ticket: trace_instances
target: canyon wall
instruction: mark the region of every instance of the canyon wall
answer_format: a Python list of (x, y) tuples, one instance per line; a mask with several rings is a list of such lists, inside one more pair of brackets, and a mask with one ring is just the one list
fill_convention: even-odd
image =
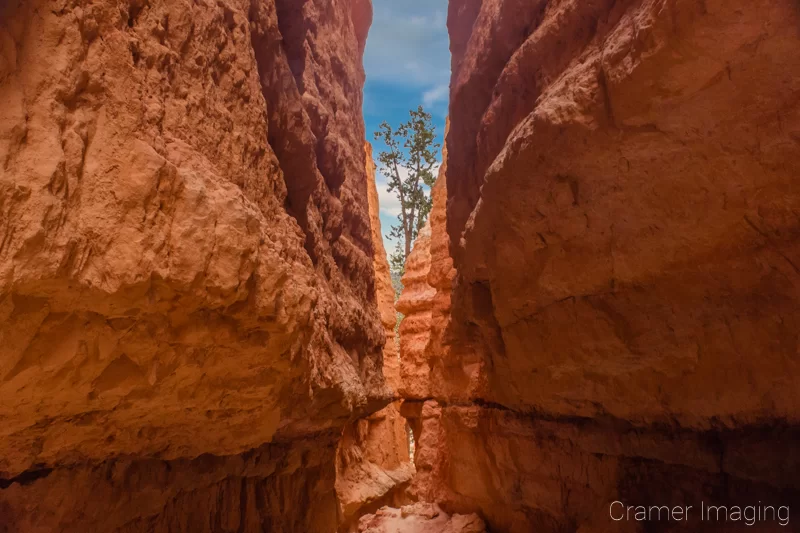
[(429, 393), (429, 368), (424, 354), (431, 335), (430, 326), (431, 322), (432, 302), (435, 291), (429, 284), (427, 279), (431, 261), (430, 249), (431, 241), (431, 232), (430, 219), (428, 219), (419, 232), (404, 266), (405, 270), (401, 279), (402, 291), (395, 305), (397, 311), (402, 317), (398, 330), (401, 341), (401, 392), (404, 398), (426, 398)]
[[(441, 239), (449, 241), (449, 256), (431, 250), (426, 263), (413, 268), (436, 294), (426, 298), (427, 327), (413, 329), (427, 337), (424, 350), (413, 348), (425, 385), (402, 406), (417, 436), (417, 468), (432, 473), (411, 483), (420, 499), (439, 502), (447, 512), (479, 512), (493, 531), (651, 531), (655, 524), (610, 521), (609, 503), (676, 505), (787, 504), (800, 502), (800, 356), (798, 352), (800, 257), (800, 105), (800, 6), (796, 1), (578, 0), (451, 0), (448, 19), (453, 57), (446, 179), (446, 212), (434, 206), (429, 250), (441, 249)], [(720, 524), (695, 521), (692, 531), (720, 531)], [(684, 524), (661, 521), (658, 532), (681, 528)], [(773, 522), (757, 524), (759, 532), (783, 529)]]
[(373, 259), (378, 307), (386, 338), (383, 350), (383, 366), (386, 383), (392, 390), (394, 402), (377, 412), (356, 421), (345, 428), (337, 455), (337, 467), (336, 488), (340, 509), (339, 529), (346, 532), (355, 528), (361, 515), (387, 504), (403, 503), (400, 495), (416, 471), (410, 457), (406, 420), (400, 413), (400, 403), (398, 393), (401, 387), (399, 348), (395, 333), (396, 320), (395, 303), (395, 294), (381, 228), (379, 198), (376, 182), (376, 171), (372, 155), (372, 146), (366, 143), (366, 168), (369, 212), (374, 253)]
[(345, 425), (386, 405), (393, 397), (381, 374), (385, 331), (377, 305), (361, 111), (363, 76), (361, 59), (371, 16), (370, 0), (234, 0), (227, 2), (175, 0), (39, 0), (0, 3), (0, 421), (0, 531), (215, 531), (330, 531), (338, 516), (334, 488), (337, 445)]

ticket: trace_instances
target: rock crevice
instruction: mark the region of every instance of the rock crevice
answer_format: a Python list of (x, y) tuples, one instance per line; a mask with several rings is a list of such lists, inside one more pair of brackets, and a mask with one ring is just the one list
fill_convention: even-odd
[[(653, 524), (608, 522), (608, 503), (677, 505), (767, 502), (774, 507), (800, 502), (799, 269), (800, 12), (796, 1), (586, 0), (449, 0), (452, 65), (449, 123), (431, 214), (408, 259), (397, 308), (381, 233), (375, 171), (361, 113), (364, 47), (372, 15), (370, 0), (34, 0), (0, 2), (0, 532), (412, 532), (424, 533), (650, 531)], [(693, 521), (692, 531), (719, 531), (720, 524)], [(661, 522), (658, 531), (682, 530), (685, 524)], [(398, 347), (395, 310), (404, 313)]]

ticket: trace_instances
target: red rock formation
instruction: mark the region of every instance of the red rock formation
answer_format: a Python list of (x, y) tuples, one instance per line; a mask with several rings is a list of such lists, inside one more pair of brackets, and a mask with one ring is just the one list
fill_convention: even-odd
[(408, 442), (405, 429), (406, 421), (400, 414), (396, 405), (392, 404), (377, 413), (355, 422), (345, 430), (339, 446), (337, 465), (336, 492), (339, 503), (339, 518), (340, 530), (348, 532), (360, 516), (385, 504), (395, 504), (398, 500), (395, 496), (412, 478), (415, 472), (415, 468), (409, 457)]
[(441, 424), (441, 407), (435, 400), (422, 401), (411, 399), (405, 401), (401, 407), (401, 413), (407, 420), (412, 430), (415, 441), (414, 458), (416, 473), (407, 488), (405, 494), (409, 500), (416, 502), (447, 502), (452, 500), (450, 490), (444, 481), (447, 473), (448, 461), (448, 451), (444, 446), (446, 436), (443, 432)]
[[(665, 3), (540, 2), (540, 9), (515, 11), (514, 2), (494, 2), (483, 6), (463, 57), (456, 57), (450, 147), (458, 143), (460, 158), (451, 159), (447, 186), (453, 207), (448, 220), (460, 278), (458, 293), (464, 320), (479, 325), (482, 352), (491, 360), (492, 400), (511, 407), (543, 409), (562, 416), (608, 415), (642, 423), (673, 423), (701, 429), (715, 416), (723, 426), (757, 422), (761, 417), (794, 419), (800, 412), (800, 396), (796, 395), (793, 333), (796, 230), (797, 195), (791, 192), (799, 164), (794, 136), (800, 117), (792, 104), (800, 95), (800, 57), (789, 52), (797, 43), (798, 6), (790, 1), (772, 2), (767, 9), (745, 0), (709, 6), (674, 1)], [(480, 122), (471, 126), (462, 112), (471, 91), (489, 94)], [(531, 94), (521, 101), (511, 94), (522, 86)], [(471, 182), (483, 182), (480, 202), (468, 200), (479, 191)], [(460, 214), (459, 205), (470, 205), (469, 222)]]
[(401, 386), (399, 344), (395, 334), (396, 323), (397, 319), (395, 307), (395, 290), (392, 284), (390, 268), (386, 253), (381, 226), (379, 198), (375, 176), (376, 172), (371, 145), (366, 142), (366, 166), (368, 201), (373, 249), (373, 267), (375, 280), (376, 294), (380, 316), (386, 338), (386, 342), (383, 348), (383, 366), (384, 376), (388, 386), (396, 391)]
[[(399, 413), (399, 402), (395, 402), (364, 419), (358, 420), (346, 428), (338, 452), (336, 490), (340, 507), (340, 530), (348, 530), (365, 511), (376, 509), (385, 503), (395, 503), (395, 495), (411, 479), (415, 470), (409, 455), (406, 421)], [(370, 219), (374, 251), (373, 260), (378, 306), (387, 341), (383, 350), (384, 372), (387, 384), (396, 391), (400, 384), (400, 373), (397, 341), (395, 337), (396, 316), (394, 306), (394, 292), (380, 224), (378, 196), (371, 145), (366, 143), (366, 169)]]
[(38, 0), (0, 3), (0, 399), (0, 530), (23, 531), (327, 531), (335, 521), (334, 458), (339, 432), (347, 421), (376, 410), (390, 399), (380, 368), (384, 332), (376, 306), (361, 119), (362, 53), (371, 14), (370, 1), (284, 0), (209, 2), (152, 0), (123, 2)]
[[(446, 396), (451, 399), (460, 398), (469, 398), (480, 396), (485, 385), (485, 378), (482, 369), (483, 361), (470, 346), (470, 341), (468, 337), (456, 335), (451, 327), (451, 293), (456, 272), (449, 250), (449, 236), (447, 232), (447, 170), (448, 166), (447, 147), (442, 150), (443, 162), (436, 182), (432, 190), (433, 206), (430, 215), (431, 234), (430, 259), (427, 268), (427, 283), (436, 290), (431, 299), (430, 333), (423, 357), (430, 375), (429, 380), (436, 382), (436, 392), (428, 395)], [(446, 127), (446, 137), (449, 132), (449, 118)]]
[[(422, 363), (429, 395), (441, 404), (438, 418), (431, 402), (428, 423), (436, 438), (418, 435), (418, 455), (435, 457), (421, 498), (434, 497), (447, 512), (480, 512), (493, 532), (612, 530), (607, 507), (614, 499), (661, 505), (771, 501), (775, 505), (800, 501), (800, 462), (793, 450), (800, 445), (798, 270), (800, 263), (800, 196), (795, 182), (800, 168), (800, 55), (800, 12), (796, 2), (604, 1), (452, 0), (449, 15), (453, 59), (447, 177), (447, 230), (457, 275), (452, 283), (451, 314), (434, 318), (430, 331), (415, 327), (415, 336), (430, 336)], [(438, 253), (427, 280), (438, 292), (427, 301), (446, 300), (448, 260)], [(720, 525), (693, 521), (692, 531), (710, 531)], [(660, 531), (680, 528), (683, 524), (659, 523)], [(415, 423), (413, 402), (403, 408)], [(641, 531), (642, 524), (627, 524), (625, 531)], [(774, 522), (763, 530), (781, 530)]]
[(430, 240), (431, 234), (430, 219), (428, 219), (416, 239), (405, 264), (405, 272), (401, 279), (403, 290), (395, 305), (397, 311), (403, 315), (399, 328), (401, 360), (401, 371), (402, 381), (400, 389), (402, 396), (407, 399), (414, 398), (424, 399), (429, 396), (429, 368), (425, 355), (425, 350), (430, 338), (430, 329), (432, 301), (436, 291), (428, 284), (428, 275), (430, 267)]
[[(407, 490), (407, 496), (414, 501), (433, 502), (449, 500), (449, 491), (442, 481), (448, 463), (448, 450), (442, 446), (444, 435), (440, 424), (441, 410), (438, 402), (428, 400), (434, 392), (441, 394), (442, 389), (456, 384), (455, 375), (463, 375), (466, 359), (455, 354), (457, 344), (448, 335), (450, 319), (450, 291), (455, 272), (449, 253), (449, 238), (446, 231), (446, 191), (447, 151), (445, 146), (438, 178), (432, 190), (433, 205), (424, 229), (418, 237), (406, 265), (406, 273), (403, 278), (404, 289), (397, 303), (397, 309), (406, 315), (400, 325), (401, 340), (402, 380), (401, 393), (404, 399), (401, 412), (408, 420), (415, 439), (415, 461), (416, 474)], [(457, 365), (444, 368), (451, 361), (457, 361)]]
[(435, 504), (418, 503), (397, 509), (385, 507), (373, 515), (364, 516), (359, 524), (359, 533), (394, 533), (398, 532), (409, 533), (482, 533), (486, 531), (484, 522), (475, 515), (457, 515), (451, 516), (444, 512)]

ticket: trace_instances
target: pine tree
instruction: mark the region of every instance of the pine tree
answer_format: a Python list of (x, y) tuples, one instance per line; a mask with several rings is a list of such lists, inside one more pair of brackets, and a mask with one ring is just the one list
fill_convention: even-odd
[(401, 212), (398, 216), (398, 224), (392, 227), (388, 237), (398, 239), (397, 247), (390, 257), (390, 261), (393, 272), (402, 273), (413, 243), (426, 221), (432, 206), (430, 190), (435, 180), (433, 170), (440, 145), (435, 143), (435, 128), (431, 122), (432, 118), (420, 105), (417, 110), (410, 110), (410, 119), (395, 130), (385, 121), (374, 135), (376, 140), (382, 141), (388, 149), (380, 152), (378, 157), (383, 175), (388, 178), (388, 191), (396, 194), (401, 206)]

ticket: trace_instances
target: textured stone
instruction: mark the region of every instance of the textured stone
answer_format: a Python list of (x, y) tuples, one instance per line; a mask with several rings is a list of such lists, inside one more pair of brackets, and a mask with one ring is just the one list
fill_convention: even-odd
[[(446, 228), (456, 277), (446, 283), (451, 260), (437, 251), (424, 269), (441, 305), (414, 335), (427, 338), (424, 356), (415, 356), (426, 376), (427, 394), (441, 405), (425, 418), (417, 401), (402, 405), (417, 436), (418, 474), (409, 491), (452, 512), (478, 512), (492, 531), (642, 531), (644, 524), (626, 524), (619, 530), (606, 519), (611, 500), (678, 505), (713, 499), (716, 504), (768, 501), (777, 505), (800, 501), (799, 421), (798, 364), (800, 231), (798, 221), (800, 58), (797, 54), (800, 12), (794, 0), (765, 3), (673, 0), (583, 1), (451, 0), (448, 20), (453, 56), (448, 147)], [(718, 524), (691, 523), (693, 531), (717, 531)], [(658, 523), (659, 531), (681, 530), (682, 524)], [(759, 525), (764, 532), (782, 529), (775, 523)], [(439, 234), (433, 212), (431, 241)]]
[(399, 334), (401, 339), (400, 350), (402, 385), (400, 390), (404, 398), (426, 398), (429, 394), (429, 368), (424, 354), (430, 337), (432, 301), (436, 291), (428, 283), (428, 276), (430, 268), (430, 240), (431, 236), (430, 219), (428, 219), (416, 238), (412, 250), (405, 263), (405, 272), (402, 277), (403, 290), (395, 305), (397, 312), (403, 315), (399, 328)]
[(435, 504), (418, 503), (411, 505), (405, 506), (400, 509), (384, 507), (380, 509), (373, 515), (368, 515), (362, 518), (359, 524), (359, 533), (482, 533), (486, 531), (483, 521), (475, 515), (455, 515), (451, 516), (444, 512)]
[(212, 2), (175, 0), (40, 0), (0, 3), (0, 418), (0, 513), (7, 531), (262, 531), (329, 531), (337, 513), (333, 491), (337, 437), (346, 422), (377, 410), (391, 399), (380, 369), (385, 335), (377, 307), (363, 145), (361, 56), (371, 18), (370, 1), (282, 0)]
[(444, 445), (445, 439), (441, 424), (441, 406), (435, 401), (430, 400), (423, 402), (411, 400), (403, 403), (400, 410), (401, 414), (406, 418), (413, 432), (415, 441), (414, 458), (416, 473), (407, 488), (406, 494), (412, 501), (433, 502), (443, 502), (452, 500), (450, 489), (444, 481), (448, 464), (448, 451)]
[(375, 289), (381, 321), (383, 325), (386, 338), (386, 342), (383, 348), (383, 371), (386, 382), (396, 393), (401, 384), (400, 371), (399, 343), (395, 333), (397, 317), (395, 307), (395, 291), (392, 281), (389, 263), (384, 245), (383, 233), (381, 227), (379, 197), (376, 180), (376, 173), (371, 144), (365, 143), (368, 201), (373, 249), (373, 265), (375, 281)]
[[(383, 504), (395, 503), (397, 496), (414, 475), (415, 469), (410, 458), (406, 419), (399, 412), (399, 402), (395, 402), (366, 418), (355, 421), (345, 429), (338, 449), (336, 489), (339, 504), (340, 530), (348, 530), (366, 512), (375, 510)], [(384, 372), (387, 384), (395, 390), (399, 388), (400, 380), (398, 349), (395, 333), (394, 289), (391, 280), (390, 270), (384, 246), (379, 215), (380, 212), (371, 145), (366, 143), (366, 169), (370, 219), (374, 252), (373, 258), (378, 306), (387, 341), (383, 349)]]
[[(799, 495), (795, 475), (800, 465), (796, 450), (797, 429), (775, 427), (703, 432), (672, 428), (642, 428), (601, 420), (552, 420), (484, 406), (450, 406), (442, 409), (438, 422), (438, 450), (447, 450), (440, 459), (446, 466), (437, 484), (432, 481), (433, 493), (444, 509), (478, 510), (493, 530), (520, 533), (532, 531), (562, 531), (566, 523), (578, 531), (643, 531), (641, 523), (611, 523), (608, 506), (617, 499), (631, 505), (695, 505), (695, 512), (688, 523), (660, 521), (656, 525), (664, 531), (735, 531), (749, 529), (742, 524), (728, 523), (726, 528), (700, 521), (699, 504), (755, 505), (760, 501), (775, 506), (796, 504)], [(757, 524), (761, 531), (779, 531), (785, 529), (774, 521)]]
[(88, 531), (167, 533), (173, 532), (212, 533), (245, 531), (262, 532), (330, 531), (330, 525), (337, 520), (335, 496), (333, 492), (335, 447), (339, 434), (329, 432), (316, 438), (288, 443), (272, 443), (236, 456), (217, 456), (206, 454), (190, 459), (161, 460), (154, 458), (115, 458), (87, 465), (30, 471), (7, 484), (5, 479), (0, 486), (0, 532), (11, 533), (31, 531), (81, 533)]
[(457, 295), (461, 324), (477, 324), (493, 401), (521, 409), (541, 409), (564, 416), (610, 415), (644, 424), (671, 423), (707, 429), (713, 417), (729, 428), (766, 418), (797, 420), (800, 403), (794, 384), (800, 372), (796, 355), (798, 228), (796, 214), (800, 198), (794, 189), (800, 158), (794, 133), (799, 126), (800, 58), (791, 52), (797, 44), (797, 3), (785, 0), (764, 6), (750, 2), (538, 2), (528, 8), (515, 1), (483, 3), (463, 56), (454, 56), (450, 149), (448, 180), (448, 225), (460, 279)]
[(384, 504), (394, 504), (399, 499), (395, 496), (402, 491), (415, 474), (415, 468), (409, 457), (405, 418), (401, 416), (396, 406), (391, 404), (374, 415), (356, 422), (346, 429), (339, 446), (337, 466), (336, 491), (339, 504), (339, 523), (342, 530), (347, 529), (366, 512), (373, 510)]

